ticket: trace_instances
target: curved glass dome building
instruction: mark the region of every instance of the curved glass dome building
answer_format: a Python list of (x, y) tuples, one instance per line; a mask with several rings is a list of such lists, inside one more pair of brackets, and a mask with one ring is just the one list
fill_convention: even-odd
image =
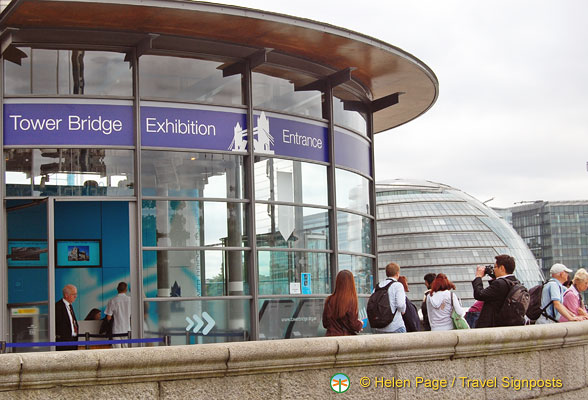
[(409, 298), (414, 301), (421, 301), (424, 290), (423, 277), (426, 273), (445, 273), (456, 286), (458, 295), (466, 306), (474, 302), (471, 283), (476, 265), (493, 264), (495, 255), (510, 254), (517, 260), (515, 274), (525, 286), (530, 287), (540, 282), (543, 276), (534, 256), (514, 229), (493, 210), (467, 194), (450, 186), (427, 181), (390, 180), (376, 184), (378, 265), (380, 278), (385, 276), (385, 266), (390, 262), (397, 262), (401, 267), (401, 274), (407, 277), (409, 284)]

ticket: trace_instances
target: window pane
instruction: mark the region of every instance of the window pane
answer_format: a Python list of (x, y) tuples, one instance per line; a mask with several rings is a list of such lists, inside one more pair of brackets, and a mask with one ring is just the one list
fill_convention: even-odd
[(325, 298), (314, 299), (310, 298), (285, 298), (283, 299), (261, 299), (259, 303), (260, 335), (260, 340), (269, 340), (325, 336), (326, 331), (322, 325), (322, 315)]
[(30, 94), (45, 94), (49, 95), (64, 94), (127, 96), (132, 96), (132, 71), (129, 67), (129, 63), (124, 61), (125, 54), (109, 52), (76, 50), (49, 50), (41, 49), (19, 48), (27, 56), (21, 59), (21, 65), (5, 60), (5, 94), (9, 95)]
[(208, 153), (196, 153), (161, 151), (152, 151), (142, 150), (142, 190), (144, 196), (175, 196), (221, 198), (228, 198), (237, 199), (243, 197), (243, 156)]
[(366, 257), (351, 255), (339, 254), (338, 260), (339, 264), (339, 270), (349, 270), (354, 274), (356, 289), (359, 294), (369, 294), (372, 292), (374, 285), (373, 269), (374, 259)]
[(282, 205), (262, 204), (257, 203), (256, 206), (256, 219), (257, 245), (260, 247), (276, 247), (295, 248), (318, 249), (329, 249), (329, 232), (328, 211), (324, 209), (320, 209), (307, 207), (295, 207)]
[(339, 211), (337, 214), (337, 226), (339, 250), (346, 251), (370, 254), (372, 253), (372, 240), (371, 219), (354, 214)]
[(354, 111), (345, 110), (343, 101), (335, 97), (333, 98), (334, 120), (335, 124), (355, 131), (365, 136), (367, 135), (367, 123), (366, 116), (360, 112)]
[(166, 201), (144, 200), (142, 210), (143, 246), (175, 247), (198, 246), (228, 246), (237, 247), (246, 246), (246, 240), (244, 232), (246, 219), (243, 204), (235, 203), (172, 200)]
[(336, 169), (336, 184), (337, 208), (345, 208), (368, 214), (370, 214), (369, 189), (369, 180), (355, 173), (340, 169)]
[(309, 117), (322, 118), (322, 100), (320, 91), (302, 91), (296, 92), (294, 89), (294, 84), (287, 80), (266, 75), (254, 72), (252, 73), (253, 95), (253, 105), (255, 108), (279, 111), (291, 114), (296, 114)]
[(324, 205), (328, 205), (327, 182), (327, 166), (297, 161), (269, 158), (263, 158), (255, 163), (256, 199), (263, 201), (284, 201), (309, 204)]
[(185, 58), (163, 56), (145, 55), (140, 57), (140, 87), (141, 97), (163, 98), (208, 103), (228, 105), (243, 105), (241, 90), (241, 75), (235, 75), (224, 78), (220, 67), (222, 63), (213, 61)]
[[(238, 300), (190, 300), (167, 302), (144, 302), (145, 315), (143, 325), (144, 337), (149, 338), (171, 335), (171, 345), (217, 343), (247, 341), (250, 337), (250, 321), (249, 300)], [(198, 325), (194, 319), (194, 315), (203, 321), (202, 327), (194, 332)], [(188, 320), (192, 321), (191, 325)]]
[(161, 250), (157, 251), (143, 251), (143, 280), (145, 297), (187, 297), (237, 295), (249, 294), (249, 288), (247, 268), (247, 252), (242, 251), (184, 250)]
[(6, 192), (8, 196), (134, 196), (134, 181), (133, 150), (77, 149), (6, 149), (5, 153), (6, 167)]
[(321, 294), (330, 293), (330, 284), (329, 253), (324, 253), (291, 252), (271, 251), (258, 251), (259, 289), (259, 294)]

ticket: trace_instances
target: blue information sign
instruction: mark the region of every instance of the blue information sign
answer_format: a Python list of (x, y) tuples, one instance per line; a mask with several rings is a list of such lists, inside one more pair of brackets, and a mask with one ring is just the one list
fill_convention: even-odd
[(4, 104), (4, 145), (73, 145), (132, 146), (134, 142), (133, 137), (133, 119), (132, 106), (122, 105), (88, 104), (40, 104), (34, 103), (22, 104), (18, 103), (12, 104)]

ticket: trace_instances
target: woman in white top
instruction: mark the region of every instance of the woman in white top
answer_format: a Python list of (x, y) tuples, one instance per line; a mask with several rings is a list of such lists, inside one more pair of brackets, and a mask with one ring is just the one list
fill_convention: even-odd
[[(452, 312), (454, 308), (457, 313), (463, 317), (467, 310), (461, 307), (459, 299), (452, 291), (457, 287), (448, 279), (446, 275), (441, 273), (435, 279), (431, 285), (431, 289), (426, 299), (429, 323), (432, 331), (445, 330), (450, 330), (454, 329), (453, 323), (451, 317)], [(453, 309), (452, 307), (452, 296), (453, 297)]]

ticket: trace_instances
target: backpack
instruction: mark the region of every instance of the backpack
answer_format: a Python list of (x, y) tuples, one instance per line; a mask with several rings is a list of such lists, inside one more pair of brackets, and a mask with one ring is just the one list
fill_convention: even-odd
[(406, 309), (405, 314), (402, 315), (407, 332), (413, 332), (420, 331), (420, 319), (418, 315), (417, 307), (406, 297)]
[(530, 294), (526, 287), (520, 283), (506, 279), (510, 287), (509, 291), (497, 316), (500, 326), (510, 326), (525, 325), (525, 318), (530, 302)]
[(392, 312), (389, 299), (388, 292), (389, 287), (398, 281), (390, 280), (390, 282), (381, 288), (378, 284), (370, 297), (366, 308), (369, 322), (372, 328), (383, 328), (390, 324), (394, 318), (396, 311)]
[(544, 285), (549, 281), (547, 281), (533, 287), (529, 291), (530, 299), (528, 308), (526, 314), (531, 321), (536, 321), (543, 313), (547, 318), (551, 318), (545, 314), (546, 309), (551, 305), (553, 301), (550, 301), (542, 310), (541, 306), (542, 298), (542, 292)]

